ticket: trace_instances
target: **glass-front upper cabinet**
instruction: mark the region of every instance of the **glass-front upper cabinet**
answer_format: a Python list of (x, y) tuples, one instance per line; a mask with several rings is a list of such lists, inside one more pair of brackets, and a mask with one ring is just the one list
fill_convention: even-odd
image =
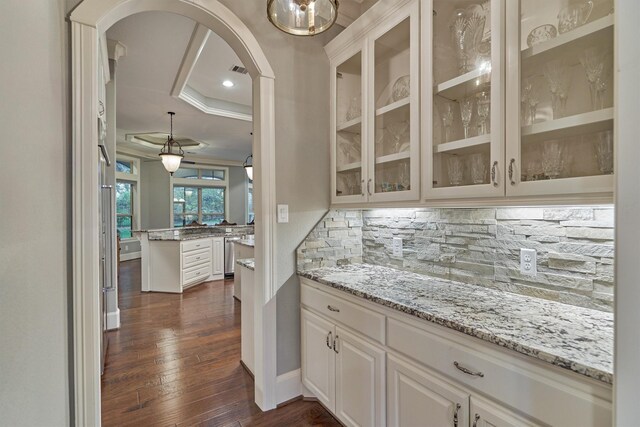
[(371, 70), (368, 97), (368, 103), (372, 119), (369, 123), (370, 137), (369, 176), (366, 184), (369, 201), (419, 200), (420, 165), (419, 86), (419, 64), (420, 2), (414, 1), (378, 28), (369, 40), (369, 70)]
[(332, 197), (334, 203), (357, 202), (365, 201), (366, 153), (363, 119), (364, 118), (363, 99), (364, 80), (363, 75), (363, 53), (358, 45), (336, 61), (336, 65), (332, 66), (332, 85), (335, 95), (332, 99), (335, 114), (333, 127), (335, 131), (332, 143), (332, 171), (332, 187), (335, 191)]
[(613, 75), (614, 31), (613, 0), (517, 0), (507, 4), (507, 41), (508, 63), (513, 66), (508, 73), (507, 144), (508, 173), (507, 180), (507, 194), (516, 196), (591, 193), (609, 193), (613, 190), (614, 140)]
[(504, 14), (504, 0), (433, 0), (429, 9), (423, 11), (423, 44), (426, 48), (423, 72), (424, 85), (423, 106), (423, 139), (425, 143), (424, 182), (425, 194), (428, 199), (504, 196)]

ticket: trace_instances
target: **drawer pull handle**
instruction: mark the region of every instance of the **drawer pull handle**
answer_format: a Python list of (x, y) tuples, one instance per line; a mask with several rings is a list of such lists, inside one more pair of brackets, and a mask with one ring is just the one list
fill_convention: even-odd
[(454, 361), (454, 366), (459, 370), (466, 374), (479, 377), (484, 377), (484, 374), (481, 372), (475, 372), (461, 365), (456, 361)]
[(339, 337), (337, 334), (333, 342), (333, 349), (336, 354), (339, 354), (339, 352), (337, 348), (337, 344), (339, 339)]
[(477, 427), (478, 426), (478, 422), (480, 419), (480, 415), (476, 414), (475, 415), (474, 421), (473, 423), (473, 427)]
[(332, 349), (331, 340), (332, 336), (332, 332), (330, 331), (327, 336), (326, 339), (326, 344), (329, 349)]
[(458, 415), (460, 408), (461, 410), (461, 406), (458, 402), (454, 411), (454, 418), (453, 416), (454, 423), (454, 427), (458, 427)]
[(340, 310), (331, 306), (332, 305), (328, 305), (327, 308), (329, 310), (333, 312), (340, 312)]

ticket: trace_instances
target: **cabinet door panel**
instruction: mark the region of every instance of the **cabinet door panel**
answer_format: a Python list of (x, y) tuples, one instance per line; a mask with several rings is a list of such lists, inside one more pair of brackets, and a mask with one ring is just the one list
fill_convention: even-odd
[(213, 275), (220, 275), (224, 274), (224, 238), (214, 238), (212, 244), (213, 242), (212, 263)]
[(335, 412), (335, 355), (332, 346), (335, 335), (334, 325), (302, 308), (301, 316), (302, 324), (301, 367), (303, 384), (316, 395), (319, 401), (327, 407), (330, 411)]
[(534, 427), (539, 425), (527, 420), (507, 409), (478, 397), (472, 395), (471, 400), (470, 412), (472, 419), (472, 427)]
[(388, 422), (389, 426), (408, 427), (417, 426), (438, 427), (451, 426), (449, 427), (467, 426), (469, 421), (469, 395), (461, 390), (430, 373), (411, 364), (392, 354), (388, 354), (388, 393), (387, 398)]
[(335, 413), (342, 422), (349, 426), (385, 426), (385, 354), (384, 350), (357, 337), (337, 326), (336, 331), (336, 404)]

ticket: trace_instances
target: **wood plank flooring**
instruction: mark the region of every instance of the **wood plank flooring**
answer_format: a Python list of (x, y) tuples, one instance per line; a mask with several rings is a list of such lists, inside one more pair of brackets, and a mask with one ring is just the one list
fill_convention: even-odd
[(233, 281), (221, 281), (205, 283), (187, 291), (183, 295), (151, 293), (141, 293), (140, 288), (140, 261), (121, 262), (119, 304), (121, 315), (121, 329), (109, 333), (109, 344), (104, 375), (102, 379), (102, 421), (104, 426), (193, 426), (337, 426), (341, 425), (317, 402), (297, 401), (275, 410), (262, 413), (254, 401), (253, 380), (240, 364), (240, 304), (232, 297)]

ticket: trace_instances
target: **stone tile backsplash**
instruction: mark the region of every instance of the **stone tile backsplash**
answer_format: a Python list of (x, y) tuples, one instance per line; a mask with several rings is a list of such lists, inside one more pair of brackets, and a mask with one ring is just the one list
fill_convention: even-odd
[[(611, 311), (613, 306), (614, 210), (608, 207), (576, 207), (566, 208), (545, 207), (541, 208), (419, 209), (377, 209), (357, 211), (331, 210), (298, 249), (298, 266), (299, 270), (359, 262), (394, 267), (399, 269), (561, 302), (573, 305)], [(520, 275), (519, 264), (521, 247), (537, 250), (537, 277)], [(392, 241), (395, 236), (403, 238), (403, 257), (394, 257), (392, 253)]]

